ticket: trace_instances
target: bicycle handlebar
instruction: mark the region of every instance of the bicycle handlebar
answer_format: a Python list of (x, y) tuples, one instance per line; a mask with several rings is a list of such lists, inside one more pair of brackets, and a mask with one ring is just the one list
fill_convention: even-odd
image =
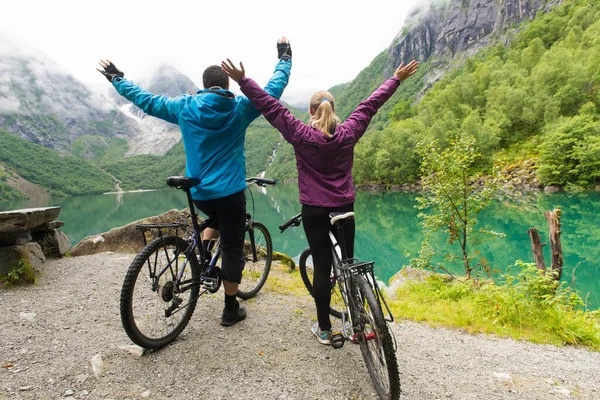
[(291, 226), (299, 226), (302, 220), (302, 218), (301, 213), (294, 216), (294, 217), (287, 221), (283, 224), (279, 226), (279, 228), (281, 232), (282, 233)]
[(276, 184), (276, 180), (264, 178), (252, 177), (254, 178), (246, 178), (246, 182), (249, 183), (254, 183), (258, 185), (259, 186), (263, 187), (266, 185), (274, 185)]

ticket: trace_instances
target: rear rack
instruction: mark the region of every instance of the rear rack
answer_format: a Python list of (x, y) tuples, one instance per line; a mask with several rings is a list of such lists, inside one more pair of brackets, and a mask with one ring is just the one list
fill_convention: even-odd
[(382, 311), (384, 315), (384, 319), (389, 322), (393, 322), (394, 318), (390, 309), (377, 283), (374, 272), (374, 261), (366, 262), (360, 262), (354, 258), (342, 261), (338, 265), (342, 279), (351, 281), (354, 276), (360, 275), (364, 276), (374, 289), (375, 295), (380, 303), (385, 307), (385, 311), (387, 311), (387, 316), (382, 307)]
[(156, 229), (160, 230), (164, 228), (175, 228), (173, 229), (187, 228), (189, 224), (183, 223), (166, 223), (164, 224), (137, 224), (135, 228), (136, 228), (136, 230), (144, 232), (151, 229)]
[(179, 236), (178, 229), (186, 229), (190, 226), (186, 223), (180, 222), (174, 223), (150, 224), (137, 224), (135, 227), (136, 231), (141, 231), (144, 243), (144, 247), (146, 245), (148, 240), (145, 233), (151, 230), (157, 230), (158, 236), (156, 237), (163, 238), (163, 229), (171, 229), (175, 231), (175, 235)]

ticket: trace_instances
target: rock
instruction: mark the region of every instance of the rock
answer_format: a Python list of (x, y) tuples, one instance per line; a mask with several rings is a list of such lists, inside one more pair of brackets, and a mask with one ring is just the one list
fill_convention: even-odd
[(571, 391), (568, 389), (564, 387), (560, 386), (556, 386), (549, 391), (550, 394), (559, 394), (563, 395), (567, 398), (571, 398)]
[(41, 245), (41, 247), (45, 256), (57, 258), (67, 253), (71, 246), (69, 239), (64, 233), (57, 229), (49, 229), (51, 230), (33, 232), (33, 240)]
[(80, 385), (82, 384), (88, 379), (89, 375), (84, 373), (83, 374), (79, 374), (74, 377), (76, 383)]
[(4, 212), (0, 212), (0, 232), (27, 231), (38, 226), (56, 219), (60, 212), (60, 207), (47, 207), (45, 208), (33, 208), (9, 211)]
[(55, 220), (50, 222), (42, 224), (32, 229), (32, 231), (46, 231), (54, 229), (58, 229), (65, 225), (64, 221), (59, 220)]
[(599, 185), (595, 187), (595, 191), (600, 191), (600, 185)]
[(151, 393), (150, 390), (147, 390), (143, 392), (139, 395), (143, 398), (149, 398)]
[(33, 323), (37, 314), (30, 312), (20, 312), (19, 315), (20, 319), (25, 320), (31, 323)]
[(21, 262), (29, 263), (34, 269), (39, 269), (46, 259), (42, 250), (39, 244), (34, 242), (29, 242), (19, 245), (4, 247), (0, 247), (0, 274), (5, 274), (13, 268), (17, 268)]
[(547, 186), (544, 188), (544, 192), (547, 193), (555, 193), (561, 190), (560, 189), (560, 188), (556, 186), (554, 186), (550, 185), (552, 186)]
[[(142, 233), (136, 229), (136, 225), (141, 224), (151, 224), (170, 223), (185, 220), (188, 214), (187, 212), (174, 209), (163, 214), (135, 221), (125, 226), (114, 228), (107, 232), (98, 235), (88, 236), (78, 243), (69, 253), (71, 256), (89, 255), (109, 251), (115, 252), (136, 253), (140, 251), (144, 245)], [(164, 229), (163, 234), (170, 234), (174, 233), (172, 229)], [(182, 229), (179, 229), (179, 233), (182, 234)]]
[(64, 395), (67, 396), (71, 396), (75, 394), (75, 391), (72, 389), (67, 389), (66, 391), (65, 389)]
[(503, 373), (495, 372), (493, 374), (495, 380), (500, 383), (512, 385), (513, 383), (512, 377), (507, 373)]
[(95, 354), (90, 361), (94, 375), (97, 379), (101, 377), (101, 376), (104, 371), (104, 365), (101, 354)]
[(127, 345), (125, 346), (119, 346), (119, 348), (128, 352), (129, 353), (139, 357), (142, 357), (144, 353), (144, 349), (141, 347), (134, 345)]
[(5, 246), (18, 245), (26, 243), (32, 241), (31, 231), (27, 230), (23, 231), (0, 232), (0, 246)]

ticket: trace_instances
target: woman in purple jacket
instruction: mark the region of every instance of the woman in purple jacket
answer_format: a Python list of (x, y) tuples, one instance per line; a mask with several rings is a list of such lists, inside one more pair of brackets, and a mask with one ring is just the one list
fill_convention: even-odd
[[(229, 59), (221, 64), (223, 71), (239, 84), (241, 90), (254, 105), (294, 148), (298, 172), (299, 195), (302, 206), (302, 219), (308, 243), (312, 253), (314, 268), (313, 294), (316, 306), (318, 322), (311, 329), (321, 344), (331, 344), (331, 322), (329, 316), (329, 307), (331, 296), (329, 276), (331, 272), (332, 258), (328, 237), (331, 212), (348, 212), (353, 211), (355, 192), (352, 179), (353, 149), (366, 130), (372, 118), (380, 107), (393, 95), (400, 83), (417, 71), (418, 62), (414, 60), (407, 65), (401, 63), (394, 73), (393, 77), (382, 84), (369, 98), (361, 103), (345, 122), (341, 123), (335, 112), (335, 104), (333, 96), (328, 91), (318, 91), (311, 97), (309, 110), (311, 117), (308, 125), (294, 117), (277, 99), (268, 94), (250, 78), (245, 77), (245, 71), (242, 62), (239, 70)], [(348, 257), (353, 257), (355, 227), (352, 219), (345, 228)]]

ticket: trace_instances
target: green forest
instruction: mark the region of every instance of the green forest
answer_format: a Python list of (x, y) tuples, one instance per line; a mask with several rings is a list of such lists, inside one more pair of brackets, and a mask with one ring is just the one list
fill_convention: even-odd
[[(355, 148), (354, 178), (357, 184), (406, 184), (418, 181), (421, 159), (416, 150), (419, 143), (437, 142), (442, 149), (459, 136), (472, 136), (481, 156), (477, 161), (478, 172), (489, 173), (493, 167), (509, 168), (525, 161), (534, 166), (541, 185), (556, 185), (569, 190), (589, 189), (600, 183), (600, 2), (591, 0), (571, 0), (519, 26), (506, 28), (504, 37), (511, 38), (510, 43), (495, 43), (450, 71), (427, 91), (422, 91), (433, 60), (422, 61), (418, 73), (407, 80), (375, 116), (368, 131)], [(32, 160), (32, 145), (2, 132), (0, 200), (23, 198), (21, 194), (6, 184), (8, 176), (15, 173), (45, 188), (54, 195), (92, 194), (114, 189), (110, 174), (120, 181), (123, 190), (164, 188), (166, 177), (185, 173), (185, 157), (182, 144), (178, 144), (164, 156), (145, 155), (123, 158), (127, 149), (125, 140), (87, 135), (78, 138), (72, 145), (73, 158), (37, 146), (35, 153), (45, 158)], [(261, 116), (248, 128), (246, 140), (247, 174), (253, 176), (265, 170), (268, 177), (280, 180), (294, 179), (297, 175), (293, 150)], [(382, 83), (388, 52), (381, 52), (353, 81), (330, 88), (336, 99), (336, 111), (342, 119), (347, 118), (354, 108)], [(292, 109), (293, 114), (306, 121), (309, 114)]]
[[(511, 44), (496, 43), (469, 59), (438, 82), (417, 102), (417, 95), (423, 87), (423, 76), (429, 69), (429, 62), (420, 64), (419, 72), (404, 83), (374, 118), (369, 130), (355, 149), (354, 179), (358, 184), (377, 183), (386, 185), (412, 183), (419, 179), (420, 158), (416, 150), (418, 143), (437, 140), (443, 148), (453, 139), (462, 135), (474, 136), (481, 158), (477, 163), (482, 172), (491, 172), (493, 166), (505, 167), (523, 160), (533, 160), (537, 168), (538, 177), (543, 185), (557, 185), (573, 190), (592, 187), (600, 183), (600, 127), (598, 123), (600, 98), (600, 3), (592, 0), (574, 0), (557, 7), (530, 22), (514, 28)], [(337, 113), (343, 119), (381, 83), (386, 54), (384, 51), (353, 81), (330, 89), (335, 96)], [(275, 162), (267, 174), (280, 179), (295, 177), (293, 150), (288, 146), (280, 146)]]
[(71, 196), (87, 194), (98, 194), (114, 190), (112, 177), (100, 168), (80, 158), (66, 154), (62, 154), (19, 138), (6, 131), (0, 130), (0, 162), (4, 171), (0, 173), (0, 195), (2, 199), (11, 200), (23, 198), (21, 194), (7, 185), (5, 181), (17, 171), (19, 176), (41, 186), (54, 196)]
[(578, 0), (568, 2), (537, 18), (519, 31), (510, 45), (497, 44), (487, 49), (439, 81), (417, 104), (407, 107), (405, 102), (398, 102), (389, 115), (389, 124), (384, 130), (373, 131), (360, 142), (356, 149), (355, 176), (358, 182), (372, 181), (390, 184), (412, 182), (417, 179), (420, 160), (415, 151), (417, 143), (435, 140), (444, 145), (457, 136), (468, 135), (476, 138), (476, 145), (482, 155), (480, 163), (483, 170), (495, 164), (501, 166), (527, 159), (534, 159), (538, 167), (538, 176), (543, 184), (577, 188), (587, 188), (600, 183), (600, 128), (598, 124), (600, 97), (600, 3), (592, 0)]

